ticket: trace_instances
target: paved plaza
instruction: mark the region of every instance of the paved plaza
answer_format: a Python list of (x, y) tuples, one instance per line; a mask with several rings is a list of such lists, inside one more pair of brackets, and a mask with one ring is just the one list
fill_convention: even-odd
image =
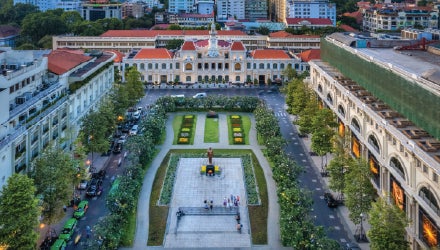
[[(179, 160), (173, 192), (164, 245), (165, 248), (201, 248), (216, 247), (241, 248), (251, 247), (251, 239), (245, 186), (244, 182), (243, 169), (240, 158), (217, 158), (213, 157), (213, 164), (221, 168), (221, 175), (213, 176), (200, 175), (200, 166), (206, 165), (207, 159), (199, 158), (182, 158)], [(243, 226), (241, 234), (236, 229), (237, 223), (234, 214), (235, 207), (231, 208), (222, 206), (224, 199), (230, 199), (231, 195), (240, 197), (240, 202), (238, 208), (241, 220), (240, 222)], [(178, 220), (176, 213), (180, 207), (191, 208), (195, 211), (201, 211), (191, 215), (187, 214), (183, 216)], [(214, 207), (212, 211), (209, 209), (204, 209), (204, 200), (210, 201), (212, 199)], [(224, 214), (225, 211), (233, 213)]]

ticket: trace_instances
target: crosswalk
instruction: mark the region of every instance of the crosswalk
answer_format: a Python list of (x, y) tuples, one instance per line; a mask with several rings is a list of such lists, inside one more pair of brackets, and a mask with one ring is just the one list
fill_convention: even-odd
[(287, 117), (287, 113), (286, 112), (278, 111), (280, 112), (275, 112), (274, 116), (275, 115), (277, 117)]

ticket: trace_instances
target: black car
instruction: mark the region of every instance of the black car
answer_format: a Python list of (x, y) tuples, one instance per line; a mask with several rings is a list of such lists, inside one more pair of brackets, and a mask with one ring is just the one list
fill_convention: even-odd
[(325, 193), (324, 194), (324, 199), (326, 202), (328, 207), (333, 208), (338, 206), (338, 202), (331, 193), (327, 192)]
[(120, 153), (122, 150), (122, 143), (116, 143), (113, 148), (113, 153), (116, 154)]
[(90, 197), (99, 196), (101, 195), (103, 190), (102, 187), (102, 181), (103, 180), (94, 178), (90, 181), (89, 186), (86, 192), (86, 195)]
[(361, 249), (357, 244), (353, 243), (346, 243), (344, 247), (344, 250), (361, 250)]

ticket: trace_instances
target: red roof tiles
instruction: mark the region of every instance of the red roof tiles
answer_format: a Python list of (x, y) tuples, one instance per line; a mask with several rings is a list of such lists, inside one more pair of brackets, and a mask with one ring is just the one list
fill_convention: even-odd
[(51, 52), (48, 56), (48, 67), (49, 71), (54, 73), (58, 75), (61, 75), (65, 73), (83, 63), (88, 61), (93, 58), (82, 54), (78, 54), (78, 51), (60, 50), (56, 50)]
[(290, 59), (290, 57), (285, 51), (279, 50), (269, 49), (265, 49), (263, 50), (253, 50), (251, 54), (254, 59)]
[(242, 43), (243, 42), (240, 42), (236, 41), (232, 43), (231, 50), (234, 51), (244, 51), (245, 49)]
[[(194, 36), (209, 36), (209, 30), (109, 30), (101, 35), (100, 37), (155, 37), (160, 35), (179, 36), (189, 35)], [(228, 31), (224, 30), (217, 31), (218, 35), (224, 36), (247, 35), (243, 32), (238, 30), (232, 30)]]
[(277, 31), (279, 32), (274, 32), (269, 34), (269, 37), (278, 38), (318, 38), (321, 36), (315, 35), (296, 35), (289, 33), (285, 31)]
[(134, 57), (134, 59), (171, 59), (173, 55), (171, 52), (164, 48), (147, 48), (140, 50)]
[(311, 23), (311, 25), (331, 25), (333, 24), (331, 20), (332, 19), (326, 18), (286, 18), (286, 21), (288, 25), (302, 24), (300, 23), (303, 21), (307, 21)]
[(357, 23), (359, 24), (362, 23), (363, 16), (361, 11), (356, 11), (354, 12), (349, 13), (349, 12), (343, 14), (343, 16), (347, 16), (350, 17), (355, 18)]
[(20, 29), (16, 27), (8, 25), (0, 25), (0, 38), (6, 38), (12, 36), (18, 36), (20, 32)]
[(116, 54), (116, 56), (114, 60), (112, 60), (116, 63), (118, 63), (122, 62), (123, 57), (125, 56), (122, 52), (115, 50), (105, 50), (108, 52)]
[(195, 46), (193, 41), (185, 41), (183, 45), (182, 46), (182, 50), (194, 51), (195, 50)]
[(300, 57), (302, 61), (307, 62), (314, 59), (320, 59), (320, 50), (318, 49), (312, 49), (304, 51), (303, 52), (299, 54), (299, 58)]
[(347, 32), (358, 32), (360, 31), (350, 26), (345, 24), (342, 24), (338, 27), (340, 28)]

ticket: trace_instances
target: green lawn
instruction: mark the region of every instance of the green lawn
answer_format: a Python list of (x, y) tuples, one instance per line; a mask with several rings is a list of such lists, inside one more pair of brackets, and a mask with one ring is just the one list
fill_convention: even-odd
[(217, 118), (208, 118), (205, 120), (204, 141), (206, 143), (215, 143), (219, 142), (219, 119)]
[[(240, 114), (241, 117), (243, 130), (245, 145), (249, 145), (249, 132), (251, 127), (251, 123), (250, 118), (248, 115), (242, 115)], [(228, 134), (229, 144), (232, 145), (233, 145), (233, 133), (231, 127), (231, 123), (230, 116), (232, 115), (228, 115), (227, 117), (228, 129)]]
[[(168, 211), (168, 206), (157, 206), (162, 186), (171, 154), (195, 154), (206, 155), (206, 149), (186, 149), (184, 150), (170, 150), (162, 162), (156, 174), (150, 199), (150, 218), (148, 244), (150, 246), (161, 246), (163, 243), (166, 227)], [(267, 244), (267, 226), (268, 204), (267, 188), (264, 173), (256, 157), (251, 150), (244, 149), (242, 150), (216, 149), (215, 150), (216, 155), (241, 156), (239, 155), (251, 154), (256, 178), (261, 201), (261, 205), (257, 206), (248, 206), (252, 235), (252, 244), (264, 245)]]

